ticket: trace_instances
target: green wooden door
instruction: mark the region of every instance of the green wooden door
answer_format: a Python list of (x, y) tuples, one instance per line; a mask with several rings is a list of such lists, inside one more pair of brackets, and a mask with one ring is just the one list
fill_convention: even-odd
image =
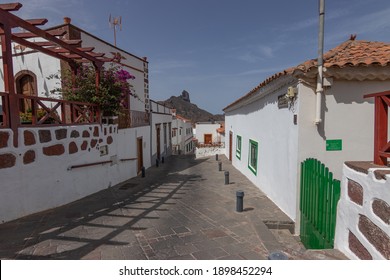
[(300, 205), (301, 218), (300, 237), (303, 244), (309, 249), (322, 249), (333, 248), (336, 220), (337, 204), (340, 197), (340, 180), (333, 179), (333, 175), (326, 166), (316, 159), (310, 158), (301, 163)]

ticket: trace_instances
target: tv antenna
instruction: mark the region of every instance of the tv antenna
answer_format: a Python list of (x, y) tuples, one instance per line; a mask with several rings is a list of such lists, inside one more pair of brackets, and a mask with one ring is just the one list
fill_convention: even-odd
[(114, 32), (114, 46), (116, 46), (116, 29), (119, 27), (120, 32), (122, 29), (122, 17), (120, 16), (116, 17), (112, 17), (110, 13), (109, 19), (109, 23), (111, 28), (113, 28)]

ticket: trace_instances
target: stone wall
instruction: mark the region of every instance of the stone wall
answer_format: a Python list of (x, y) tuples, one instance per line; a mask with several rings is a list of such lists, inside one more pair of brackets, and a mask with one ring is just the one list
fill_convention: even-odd
[(218, 154), (225, 154), (225, 148), (223, 147), (196, 147), (196, 151), (195, 152), (196, 158), (199, 158), (211, 156)]
[(343, 177), (340, 202), (339, 200), (336, 226), (335, 247), (341, 251), (347, 256), (352, 259), (361, 259), (365, 260), (378, 259), (390, 259), (390, 178), (388, 174), (390, 173), (390, 168), (385, 168), (366, 162), (346, 162), (343, 171)]
[(77, 126), (70, 128), (63, 127), (47, 128), (30, 128), (20, 129), (19, 144), (17, 148), (13, 147), (13, 134), (12, 130), (4, 129), (0, 131), (0, 169), (16, 167), (22, 165), (28, 165), (34, 163), (39, 158), (44, 158), (54, 156), (68, 155), (87, 152), (91, 152), (91, 150), (99, 150), (100, 145), (112, 145), (113, 141), (113, 134), (116, 134), (116, 126), (105, 126), (101, 128), (97, 125), (95, 126)]

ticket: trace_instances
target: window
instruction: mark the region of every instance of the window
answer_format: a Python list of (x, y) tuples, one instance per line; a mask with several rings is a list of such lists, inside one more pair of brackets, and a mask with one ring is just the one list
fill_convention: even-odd
[(241, 159), (241, 150), (242, 140), (241, 136), (237, 135), (236, 140), (236, 157), (239, 159)]
[(257, 167), (258, 161), (257, 163), (258, 157), (258, 143), (256, 142), (257, 141), (249, 140), (249, 152), (248, 163), (248, 167), (256, 176), (257, 174)]

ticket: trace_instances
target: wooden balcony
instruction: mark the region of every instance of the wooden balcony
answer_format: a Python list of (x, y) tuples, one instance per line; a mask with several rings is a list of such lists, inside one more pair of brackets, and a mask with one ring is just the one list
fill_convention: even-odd
[[(100, 110), (98, 105), (94, 104), (57, 99), (34, 96), (27, 96), (18, 94), (16, 95), (19, 114), (16, 117), (17, 123), (17, 127), (26, 127), (33, 126), (37, 127), (44, 126), (64, 126), (69, 125), (92, 124), (100, 123)], [(0, 128), (10, 128), (10, 121), (9, 95), (6, 93), (0, 92), (2, 112), (0, 118)], [(23, 106), (23, 112), (19, 112)]]

